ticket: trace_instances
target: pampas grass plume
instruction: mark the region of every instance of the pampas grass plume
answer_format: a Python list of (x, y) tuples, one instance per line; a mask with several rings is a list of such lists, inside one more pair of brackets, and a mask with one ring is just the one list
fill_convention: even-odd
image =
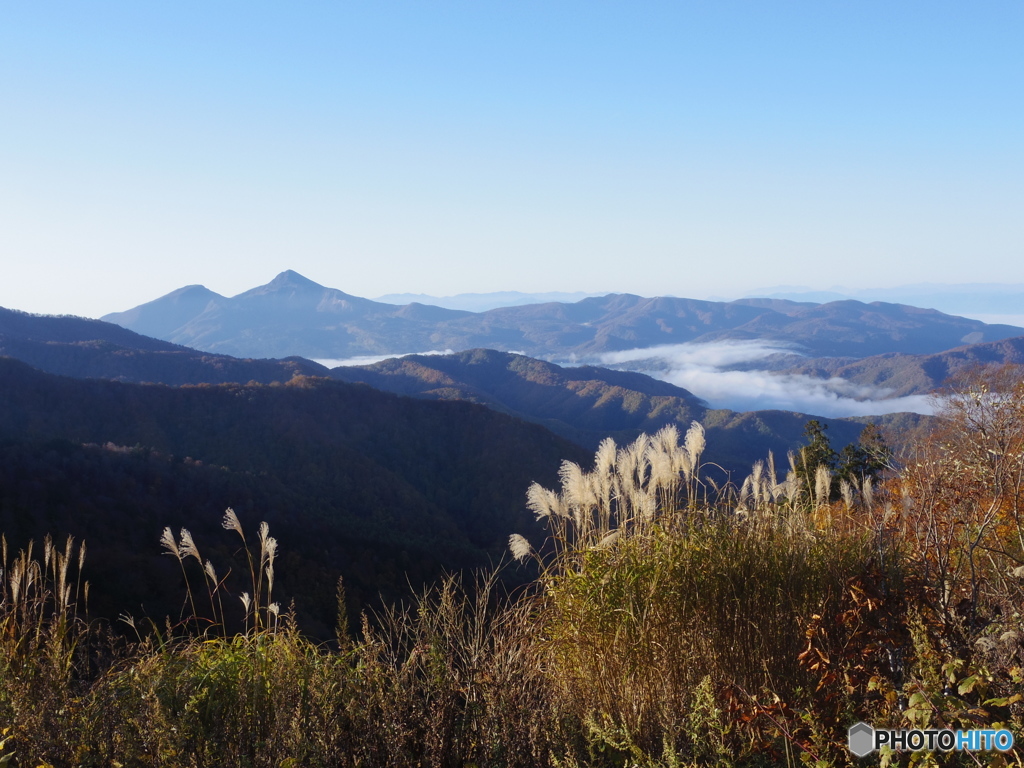
[(518, 534), (512, 534), (509, 539), (509, 547), (514, 559), (521, 562), (531, 555), (533, 551), (532, 547), (526, 538)]

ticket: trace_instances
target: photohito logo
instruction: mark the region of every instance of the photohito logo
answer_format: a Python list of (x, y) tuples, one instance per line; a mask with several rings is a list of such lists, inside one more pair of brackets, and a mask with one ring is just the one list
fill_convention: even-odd
[(968, 731), (944, 729), (877, 730), (867, 723), (859, 722), (848, 729), (848, 747), (851, 753), (858, 757), (863, 757), (885, 746), (895, 751), (983, 751), (988, 750), (1009, 751), (1014, 745), (1014, 736), (1009, 730), (972, 730)]

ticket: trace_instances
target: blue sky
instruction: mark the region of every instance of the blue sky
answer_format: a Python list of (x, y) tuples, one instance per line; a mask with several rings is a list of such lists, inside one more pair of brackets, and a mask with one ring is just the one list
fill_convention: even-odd
[(231, 296), (290, 268), (329, 286), (367, 297), (393, 292), (578, 291), (730, 297), (777, 284), (859, 288), (926, 282), (1024, 282), (1024, 5), (1019, 2), (572, 2), (377, 2), (213, 3), (44, 2), (0, 4), (0, 306), (99, 317), (196, 282)]

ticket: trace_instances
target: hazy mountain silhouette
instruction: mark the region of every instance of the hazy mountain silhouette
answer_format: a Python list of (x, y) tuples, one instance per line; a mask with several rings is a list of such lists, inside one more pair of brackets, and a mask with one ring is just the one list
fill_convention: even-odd
[(227, 301), (226, 297), (220, 295), (200, 285), (191, 285), (178, 289), (155, 301), (144, 304), (122, 313), (117, 313), (120, 318), (118, 324), (142, 334), (158, 338), (168, 338), (174, 330), (186, 324), (192, 319), (219, 301)]
[(822, 302), (850, 299), (865, 301), (886, 301), (932, 308), (951, 314), (962, 313), (973, 315), (1021, 315), (1024, 307), (1024, 284), (986, 283), (944, 284), (921, 283), (887, 288), (852, 289), (838, 288), (827, 291), (817, 291), (804, 287), (786, 286), (766, 289), (764, 293), (772, 297), (799, 301)]
[(464, 293), (442, 297), (410, 293), (391, 294), (375, 297), (374, 301), (402, 306), (412, 303), (431, 305), (452, 309), (480, 312), (501, 307), (554, 302), (571, 303), (591, 296), (602, 295), (597, 293), (577, 292), (556, 292), (526, 293), (515, 291), (502, 291), (485, 293)]
[[(320, 285), (288, 270), (269, 283), (228, 299), (196, 287), (179, 290), (129, 311), (105, 315), (104, 319), (137, 331), (143, 325), (161, 339), (208, 351), (244, 357), (278, 357), (299, 355), (310, 358), (337, 358), (434, 350), (488, 348), (521, 352), (538, 358), (565, 359), (649, 346), (730, 339), (757, 339), (789, 344), (812, 356), (867, 356), (886, 353), (932, 354), (970, 343), (1024, 335), (1024, 328), (986, 323), (904, 305), (842, 301), (820, 305), (776, 299), (715, 302), (663, 297), (647, 298), (626, 294), (589, 298), (572, 304), (550, 303), (501, 308), (475, 313), (417, 304), (400, 307), (356, 297)], [(189, 318), (186, 310), (202, 307)]]

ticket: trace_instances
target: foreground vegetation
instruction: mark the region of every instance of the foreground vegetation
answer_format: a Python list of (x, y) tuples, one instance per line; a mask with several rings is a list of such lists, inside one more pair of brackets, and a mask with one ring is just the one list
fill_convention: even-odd
[[(856, 721), (901, 728), (1007, 728), (1024, 744), (1022, 648), (1024, 637), (1024, 385), (1013, 371), (968, 380), (947, 399), (942, 429), (904, 458), (900, 469), (877, 481), (870, 460), (834, 478), (828, 462), (795, 455), (783, 474), (769, 457), (740, 487), (715, 488), (703, 468), (704, 434), (697, 424), (682, 437), (671, 427), (623, 448), (604, 442), (590, 471), (566, 462), (558, 491), (531, 486), (528, 505), (547, 525), (547, 540), (510, 539), (518, 569), (536, 569), (532, 586), (507, 596), (493, 573), (465, 582), (450, 577), (409, 605), (364, 618), (352, 633), (340, 582), (337, 642), (317, 645), (304, 637), (274, 590), (277, 544), (264, 525), (253, 536), (229, 509), (223, 525), (240, 546), (246, 591), (203, 556), (189, 531), (164, 531), (163, 544), (187, 583), (183, 616), (162, 626), (125, 617), (138, 634), (128, 640), (89, 620), (84, 545), (47, 542), (14, 554), (3, 541), (0, 610), (0, 765), (245, 766), (509, 766), (842, 765), (856, 762), (846, 748), (846, 728)], [(1019, 765), (1020, 748), (1010, 752), (881, 755), (883, 764)]]

